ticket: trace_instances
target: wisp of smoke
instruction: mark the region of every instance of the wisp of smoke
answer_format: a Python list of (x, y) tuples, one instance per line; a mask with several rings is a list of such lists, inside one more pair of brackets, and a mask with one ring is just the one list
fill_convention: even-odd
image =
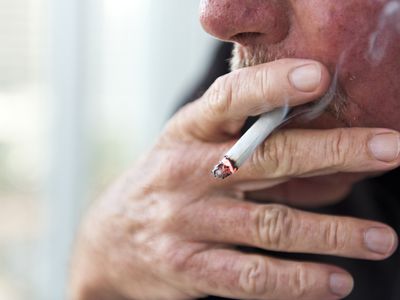
[(388, 2), (384, 7), (381, 12), (378, 20), (378, 24), (376, 29), (370, 36), (369, 43), (369, 47), (366, 58), (371, 64), (376, 65), (380, 63), (384, 57), (389, 42), (393, 39), (393, 35), (400, 34), (400, 1), (396, 0)]
[[(339, 83), (339, 75), (345, 61), (349, 58), (348, 55), (356, 44), (354, 40), (347, 48), (343, 50), (336, 65), (331, 84), (326, 94), (318, 100), (310, 104), (303, 105), (295, 108), (289, 108), (288, 104), (285, 105), (285, 118), (286, 122), (298, 116), (300, 116), (307, 121), (314, 119), (320, 116), (324, 111), (333, 109), (338, 118), (346, 103), (345, 97)], [(385, 56), (388, 47), (391, 41), (397, 36), (394, 35), (400, 35), (400, 0), (391, 0), (386, 3), (379, 14), (376, 27), (369, 36), (369, 44), (365, 54), (365, 59), (373, 66), (379, 65)], [(253, 49), (247, 49), (251, 52), (241, 56), (239, 47), (234, 47), (231, 63), (231, 70), (252, 66), (270, 61), (275, 60), (274, 54), (260, 46)], [(287, 57), (291, 57), (291, 53), (287, 53)]]
[[(400, 34), (400, 0), (392, 0), (385, 4), (379, 16), (376, 29), (370, 34), (369, 41), (369, 47), (365, 57), (371, 64), (375, 66), (379, 64), (385, 56), (388, 45), (394, 39), (395, 35)], [(354, 44), (350, 44), (350, 46), (342, 52), (336, 65), (335, 72), (330, 86), (326, 94), (321, 98), (310, 106), (298, 109), (293, 110), (289, 116), (290, 119), (295, 115), (302, 115), (303, 118), (309, 121), (318, 117), (327, 109), (334, 99), (340, 97), (341, 93), (339, 90), (338, 77), (343, 64)]]

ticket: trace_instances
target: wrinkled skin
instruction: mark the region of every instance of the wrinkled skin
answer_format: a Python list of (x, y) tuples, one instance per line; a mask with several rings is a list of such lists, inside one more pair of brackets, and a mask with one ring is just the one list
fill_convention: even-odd
[[(238, 56), (250, 56), (255, 48), (264, 50), (264, 63), (275, 58), (291, 57), (315, 59), (325, 64), (333, 75), (341, 54), (345, 51), (343, 62), (340, 71), (340, 84), (346, 96), (347, 100), (338, 121), (331, 113), (327, 113), (312, 125), (316, 127), (353, 126), (384, 127), (400, 130), (400, 81), (399, 77), (400, 67), (400, 32), (397, 33), (392, 23), (379, 36), (391, 38), (382, 61), (372, 61), (368, 54), (370, 35), (378, 28), (378, 20), (383, 7), (389, 0), (291, 0), (287, 1), (273, 0), (206, 0), (201, 3), (201, 21), (206, 31), (220, 39), (232, 41), (239, 43)], [(248, 35), (249, 32), (258, 34)]]
[[(234, 60), (233, 68), (249, 66), (281, 58), (290, 57), (315, 59), (325, 64), (332, 74), (338, 72), (338, 88), (342, 97), (336, 97), (322, 115), (315, 120), (307, 121), (296, 120), (288, 126), (295, 127), (317, 128), (354, 127), (382, 127), (400, 130), (400, 67), (400, 29), (400, 8), (381, 30), (379, 25), (385, 6), (391, 1), (385, 0), (345, 0), (333, 1), (327, 0), (257, 1), (203, 0), (200, 6), (200, 19), (205, 30), (219, 39), (235, 42)], [(340, 174), (330, 177), (321, 179), (295, 180), (281, 185), (275, 189), (277, 198), (293, 204), (322, 205), (321, 198), (314, 200), (316, 186), (322, 186), (320, 193), (332, 196), (324, 198), (334, 201), (342, 198), (356, 181), (364, 178), (370, 174), (345, 175)], [(377, 46), (370, 48), (370, 40), (375, 32), (379, 32)], [(373, 55), (382, 48), (385, 55), (379, 60)], [(266, 198), (261, 192), (252, 195), (257, 199)], [(387, 38), (387, 46), (383, 48), (382, 43)], [(299, 198), (298, 192), (300, 188), (303, 192)]]
[[(332, 255), (371, 260), (385, 259), (397, 249), (397, 235), (389, 226), (380, 223), (352, 218), (307, 213), (281, 204), (294, 204), (298, 206), (321, 205), (339, 200), (348, 193), (353, 183), (369, 174), (385, 172), (400, 166), (399, 147), (400, 141), (397, 104), (399, 55), (396, 42), (390, 43), (385, 56), (378, 66), (366, 62), (364, 54), (371, 29), (376, 27), (376, 17), (385, 1), (363, 0), (291, 0), (210, 0), (201, 2), (201, 20), (205, 29), (218, 38), (237, 42), (235, 66), (248, 66), (219, 78), (201, 98), (181, 109), (168, 123), (154, 147), (132, 169), (122, 176), (93, 206), (84, 220), (78, 239), (73, 262), (70, 293), (73, 300), (166, 299), (195, 299), (209, 294), (238, 299), (298, 300), (339, 299), (349, 294), (353, 285), (351, 275), (338, 267), (308, 262), (293, 262), (260, 255), (241, 253), (234, 246), (244, 245), (273, 251)], [(346, 48), (348, 53), (339, 66), (339, 86), (346, 97), (344, 105), (338, 97), (321, 117), (311, 123), (293, 123), (291, 128), (282, 129), (266, 140), (246, 164), (233, 176), (221, 182), (210, 177), (210, 169), (235, 142), (246, 119), (284, 105), (297, 106), (319, 98), (326, 93), (340, 56)], [(293, 73), (302, 66), (312, 67), (313, 72), (300, 76), (301, 88), (295, 84)], [(350, 125), (379, 128), (336, 128)]]

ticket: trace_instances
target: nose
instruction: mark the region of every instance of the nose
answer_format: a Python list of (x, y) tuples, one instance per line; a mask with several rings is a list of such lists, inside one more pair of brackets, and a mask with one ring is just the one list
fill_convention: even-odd
[(285, 38), (289, 30), (289, 25), (288, 6), (285, 0), (202, 0), (200, 3), (200, 20), (204, 29), (212, 35), (221, 40), (237, 42), (245, 46), (248, 44), (267, 43), (273, 44), (279, 42)]

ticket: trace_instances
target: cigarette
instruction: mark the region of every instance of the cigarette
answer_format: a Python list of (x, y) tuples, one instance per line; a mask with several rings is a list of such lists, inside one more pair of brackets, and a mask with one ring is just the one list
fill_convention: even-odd
[(255, 151), (260, 144), (277, 128), (286, 121), (287, 108), (278, 108), (261, 115), (257, 121), (246, 132), (225, 155), (221, 161), (214, 168), (212, 172), (215, 177), (220, 179), (224, 179), (236, 172), (243, 164)]

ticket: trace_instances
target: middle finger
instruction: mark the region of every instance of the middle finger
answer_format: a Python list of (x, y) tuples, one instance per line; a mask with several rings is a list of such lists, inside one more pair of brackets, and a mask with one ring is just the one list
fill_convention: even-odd
[(378, 260), (383, 259), (391, 255), (397, 246), (397, 237), (394, 231), (386, 225), (377, 222), (347, 217), (331, 216), (306, 212), (275, 204), (263, 205), (230, 199), (220, 198), (206, 203), (202, 202), (187, 207), (183, 214), (179, 214), (181, 218), (186, 218), (182, 224), (188, 224), (178, 229), (188, 235), (192, 240), (251, 246), (276, 251), (303, 253), (325, 254), (365, 259)]
[(251, 180), (317, 176), (333, 174), (340, 172), (374, 172), (387, 171), (400, 165), (400, 136), (398, 132), (386, 129), (354, 128), (318, 130), (303, 130), (295, 129), (279, 131), (268, 139), (264, 143), (232, 178), (229, 182), (246, 181)]

